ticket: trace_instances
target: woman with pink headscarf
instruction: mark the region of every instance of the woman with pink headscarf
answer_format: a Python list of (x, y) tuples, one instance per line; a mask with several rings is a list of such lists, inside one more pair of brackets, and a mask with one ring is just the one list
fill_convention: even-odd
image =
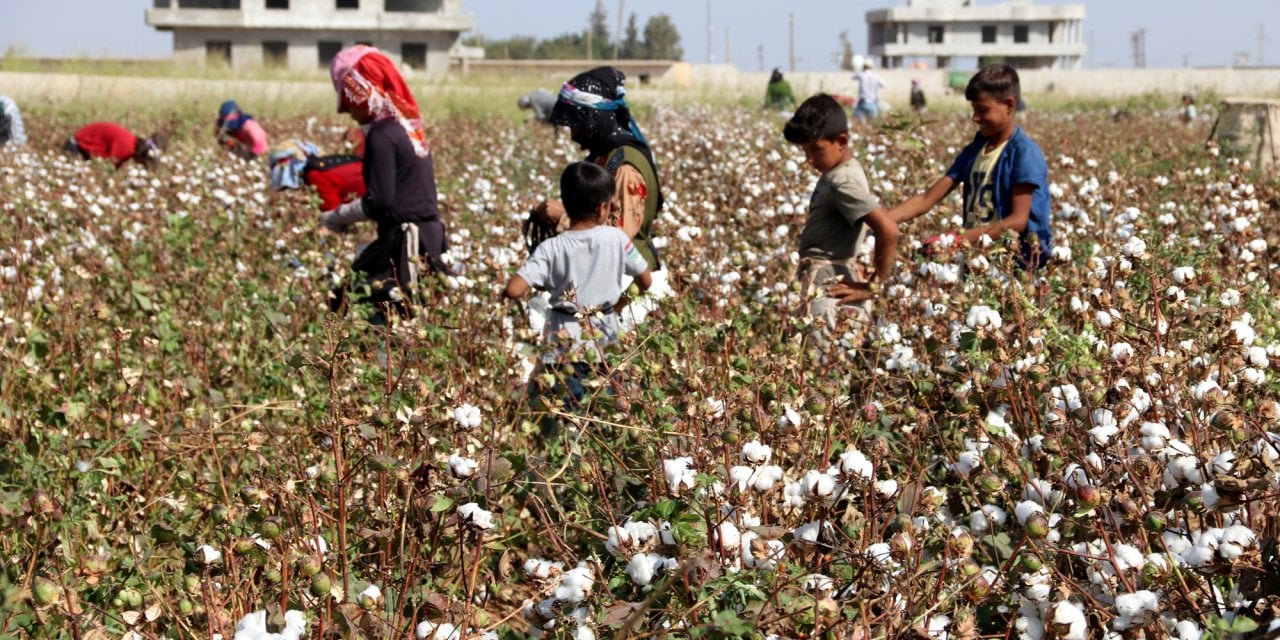
[[(358, 45), (342, 50), (331, 63), (331, 75), (338, 98), (338, 112), (349, 114), (359, 124), (367, 127), (363, 163), (363, 176), (367, 191), (365, 196), (322, 214), (321, 224), (338, 234), (347, 231), (354, 223), (371, 220), (377, 223), (377, 239), (356, 256), (351, 269), (366, 275), (372, 292), (364, 301), (391, 306), (401, 313), (409, 312), (404, 303), (416, 288), (420, 262), (431, 272), (448, 272), (440, 256), (447, 250), (445, 229), (438, 210), (433, 160), (415, 99), (390, 59), (373, 47)], [(339, 289), (330, 303), (335, 312), (343, 307), (344, 290)]]

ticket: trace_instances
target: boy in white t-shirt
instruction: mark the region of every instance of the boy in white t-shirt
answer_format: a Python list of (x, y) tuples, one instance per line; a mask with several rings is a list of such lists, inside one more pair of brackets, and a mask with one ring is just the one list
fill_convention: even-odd
[(561, 197), (571, 224), (568, 230), (539, 244), (528, 260), (507, 283), (503, 294), (510, 299), (521, 299), (534, 287), (548, 290), (551, 294), (549, 311), (543, 334), (549, 348), (541, 359), (543, 367), (565, 367), (565, 380), (574, 404), (581, 402), (586, 392), (581, 381), (604, 364), (602, 347), (616, 340), (620, 332), (617, 312), (628, 303), (624, 295), (632, 277), (640, 292), (646, 291), (652, 283), (647, 262), (622, 230), (604, 223), (608, 218), (615, 188), (614, 177), (598, 165), (576, 161), (567, 167), (560, 177)]

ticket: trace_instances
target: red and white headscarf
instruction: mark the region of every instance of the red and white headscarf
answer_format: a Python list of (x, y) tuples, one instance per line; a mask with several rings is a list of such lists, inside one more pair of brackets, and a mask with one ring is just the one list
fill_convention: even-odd
[(392, 61), (374, 47), (363, 45), (355, 45), (339, 52), (334, 58), (331, 65), (331, 77), (338, 96), (338, 106), (363, 105), (372, 115), (375, 122), (395, 118), (406, 131), (417, 155), (426, 158), (430, 152), (419, 110), (413, 95)]

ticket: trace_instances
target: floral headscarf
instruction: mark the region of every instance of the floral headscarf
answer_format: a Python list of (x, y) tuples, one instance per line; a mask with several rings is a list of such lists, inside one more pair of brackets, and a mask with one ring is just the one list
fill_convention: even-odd
[(411, 92), (392, 61), (374, 47), (363, 45), (356, 45), (340, 51), (333, 60), (331, 67), (331, 77), (338, 96), (339, 109), (345, 106), (362, 105), (373, 115), (374, 122), (391, 119), (395, 119), (406, 131), (418, 157), (427, 157), (430, 152), (418, 107)]

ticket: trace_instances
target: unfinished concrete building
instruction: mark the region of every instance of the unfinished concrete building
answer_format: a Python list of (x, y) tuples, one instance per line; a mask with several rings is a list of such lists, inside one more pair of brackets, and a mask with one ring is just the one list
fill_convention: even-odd
[(931, 59), (937, 68), (950, 68), (956, 58), (976, 59), (980, 62), (1000, 60), (1022, 69), (1078, 69), (1086, 50), (1083, 35), (1084, 5), (1035, 5), (1029, 0), (1011, 0), (1000, 4), (978, 5), (972, 0), (907, 0), (907, 6), (878, 9), (867, 12), (869, 55), (880, 58), (883, 67), (900, 68), (909, 60)]
[(277, 66), (303, 70), (327, 66), (334, 55), (344, 47), (359, 43), (374, 45), (403, 67), (441, 74), (449, 69), (451, 51), (458, 47), (461, 33), (473, 29), (473, 17), (461, 12), (461, 0), (154, 0), (153, 8), (146, 11), (146, 23), (161, 31), (172, 31), (174, 58), (181, 63), (230, 65), (234, 67)]

